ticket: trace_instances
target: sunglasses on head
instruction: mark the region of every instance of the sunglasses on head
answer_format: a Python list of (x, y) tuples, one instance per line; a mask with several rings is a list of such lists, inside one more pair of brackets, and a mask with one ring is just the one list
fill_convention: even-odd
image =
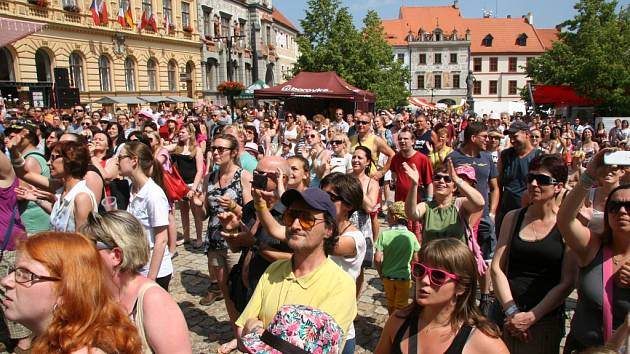
[(622, 206), (625, 209), (626, 213), (630, 213), (630, 201), (610, 200), (607, 203), (607, 210), (610, 212), (614, 213), (618, 213), (621, 209)]
[(452, 182), (452, 180), (450, 176), (445, 174), (436, 174), (433, 176), (433, 180), (435, 181), (439, 181), (443, 179), (446, 183), (448, 183)]
[(325, 219), (318, 219), (313, 216), (311, 211), (299, 210), (291, 209), (293, 210), (288, 210), (283, 214), (282, 218), (284, 225), (288, 227), (292, 225), (297, 217), (301, 227), (306, 231), (310, 230), (316, 225), (316, 221), (322, 221)]
[(528, 173), (527, 178), (528, 183), (532, 183), (534, 180), (540, 185), (546, 186), (551, 185), (557, 184), (559, 182), (554, 178), (548, 175)]
[(431, 285), (438, 286), (438, 287), (443, 285), (451, 279), (455, 281), (459, 278), (455, 275), (446, 271), (434, 268), (431, 268), (421, 263), (412, 263), (412, 274), (416, 279), (423, 278), (427, 273)]

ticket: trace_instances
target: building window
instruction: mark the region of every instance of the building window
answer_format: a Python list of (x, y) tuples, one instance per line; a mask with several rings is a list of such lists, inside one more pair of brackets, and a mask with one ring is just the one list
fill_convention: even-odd
[(515, 57), (509, 57), (509, 62), (508, 71), (511, 72), (516, 72), (517, 70), (517, 58)]
[(203, 11), (203, 28), (204, 34), (207, 38), (212, 36), (211, 29), (212, 24), (211, 21), (211, 14), (209, 10), (205, 9)]
[(498, 87), (497, 84), (498, 84), (497, 80), (490, 80), (489, 83), (489, 94), (494, 95), (496, 95), (498, 91), (497, 88)]
[(442, 84), (441, 79), (442, 79), (441, 74), (438, 74), (434, 75), (434, 88), (436, 89), (440, 89), (442, 88)]
[(420, 89), (424, 89), (425, 87), (425, 79), (424, 75), (418, 75), (417, 78), (417, 88)]
[(526, 46), (527, 44), (527, 40), (528, 36), (524, 33), (522, 33), (517, 39), (516, 44), (519, 46)]
[(83, 62), (81, 57), (79, 53), (74, 52), (69, 56), (70, 73), (74, 87), (79, 89), (81, 91), (85, 90), (83, 78)]
[(474, 58), (473, 59), (473, 71), (478, 72), (482, 71), (482, 58), (480, 57), (476, 57)]
[(269, 44), (267, 45), (272, 44), (272, 30), (271, 26), (267, 26), (266, 29), (266, 43)]
[(512, 80), (508, 81), (508, 94), (511, 95), (516, 95), (517, 93), (517, 81), (515, 80)]
[(402, 64), (404, 63), (404, 54), (402, 53), (398, 53), (397, 56), (397, 61)]
[(481, 90), (482, 86), (481, 85), (481, 81), (474, 81), (473, 84), (473, 94), (476, 95), (481, 95)]
[(99, 67), (100, 87), (101, 91), (111, 91), (111, 81), (110, 64), (109, 60), (105, 55), (101, 55), (99, 59)]
[(171, 60), (168, 64), (167, 70), (168, 76), (168, 87), (169, 91), (176, 91), (177, 89), (177, 83), (176, 79), (177, 71), (177, 66), (175, 62)]
[(229, 30), (230, 24), (230, 19), (222, 16), (221, 19), (221, 35), (224, 36), (229, 36), (230, 32)]
[(424, 54), (419, 54), (419, 64), (424, 65), (426, 64), (426, 54), (422, 53)]
[[(142, 0), (142, 10), (146, 15), (147, 20), (153, 13), (152, 8), (152, 0)], [(169, 2), (170, 4), (170, 0), (166, 0)], [(166, 5), (167, 4), (163, 5), (166, 6)]]
[(490, 57), (489, 60), (489, 71), (492, 72), (497, 72), (498, 70), (498, 58), (496, 57)]
[(482, 41), (482, 46), (488, 47), (492, 47), (493, 36), (491, 34), (487, 34)]
[(455, 53), (451, 53), (450, 56), (450, 64), (457, 64), (457, 54)]
[(460, 75), (458, 74), (454, 74), (453, 77), (453, 88), (460, 88)]
[(150, 58), (147, 62), (147, 66), (148, 86), (150, 91), (154, 91), (158, 90), (157, 79), (157, 65), (155, 60)]
[(182, 27), (186, 28), (191, 26), (190, 17), (190, 4), (187, 2), (183, 2), (181, 3), (182, 9), (181, 8), (182, 22)]
[(441, 53), (435, 53), (434, 56), (434, 64), (441, 64), (442, 62), (442, 58)]
[(7, 81), (15, 81), (14, 64), (14, 60), (12, 55), (10, 51), (6, 47), (2, 47), (0, 50), (0, 80)]
[(125, 76), (126, 90), (129, 91), (135, 91), (136, 86), (135, 85), (135, 65), (134, 60), (128, 57), (125, 61), (124, 67), (125, 69)]

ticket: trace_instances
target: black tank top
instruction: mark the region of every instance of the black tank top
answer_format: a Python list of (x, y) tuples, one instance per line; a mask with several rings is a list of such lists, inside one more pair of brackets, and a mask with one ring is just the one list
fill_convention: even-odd
[(194, 155), (171, 154), (171, 157), (176, 165), (182, 179), (188, 184), (193, 184), (195, 176), (197, 172), (196, 163), (196, 159)]
[[(527, 208), (522, 208), (518, 213), (509, 251), (508, 269), (507, 276), (511, 292), (515, 302), (521, 311), (528, 311), (540, 302), (552, 288), (560, 282), (565, 245), (556, 224), (545, 237), (537, 241), (525, 241), (520, 236), (520, 231)], [(547, 316), (555, 314), (557, 309), (550, 312)]]
[[(417, 326), (418, 322), (418, 313), (415, 313), (405, 320), (405, 321), (399, 329), (394, 337), (392, 354), (402, 354), (400, 347), (400, 343), (402, 342), (405, 332), (409, 327), (408, 354), (414, 354), (418, 352), (417, 334), (418, 330)], [(459, 330), (448, 349), (443, 354), (461, 354), (465, 345), (470, 337), (473, 327), (465, 323)]]

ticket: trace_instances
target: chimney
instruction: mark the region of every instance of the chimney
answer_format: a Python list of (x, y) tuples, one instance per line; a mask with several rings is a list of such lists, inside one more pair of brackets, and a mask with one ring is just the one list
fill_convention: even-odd
[(453, 5), (452, 5), (454, 9), (459, 9), (459, 0), (454, 0)]
[(527, 22), (531, 25), (533, 25), (534, 24), (533, 19), (533, 14), (530, 12), (528, 12), (527, 17)]

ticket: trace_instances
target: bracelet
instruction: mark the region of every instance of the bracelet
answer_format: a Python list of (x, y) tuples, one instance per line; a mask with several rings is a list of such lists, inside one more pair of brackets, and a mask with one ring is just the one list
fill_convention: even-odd
[(259, 211), (263, 211), (267, 209), (267, 203), (263, 201), (263, 202), (254, 204), (255, 210)]
[(516, 304), (513, 304), (505, 310), (504, 313), (507, 317), (509, 317), (515, 314), (520, 312), (520, 311)]

